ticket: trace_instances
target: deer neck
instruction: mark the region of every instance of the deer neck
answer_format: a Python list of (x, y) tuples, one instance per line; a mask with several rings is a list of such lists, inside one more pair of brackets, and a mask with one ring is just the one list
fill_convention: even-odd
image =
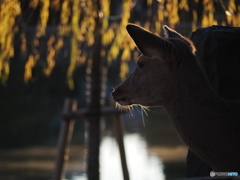
[(201, 125), (205, 125), (202, 123), (207, 123), (202, 119), (204, 119), (215, 111), (215, 107), (221, 105), (221, 99), (214, 91), (209, 84), (207, 80), (200, 70), (198, 74), (195, 70), (194, 74), (189, 75), (188, 79), (186, 80), (179, 78), (175, 82), (171, 82), (174, 87), (171, 88), (173, 89), (172, 93), (165, 96), (166, 100), (163, 105), (166, 110), (169, 114), (173, 122), (177, 127), (177, 130), (182, 130), (180, 128), (185, 128), (185, 124), (189, 125), (186, 128), (193, 128), (196, 124)]
[[(173, 78), (164, 97), (166, 98), (163, 105), (170, 114), (172, 118), (176, 118), (180, 115), (189, 117), (189, 113), (196, 115), (201, 118), (201, 113), (206, 110), (208, 106), (213, 106), (213, 104), (220, 103), (221, 99), (214, 91), (211, 86), (201, 68), (195, 60), (195, 63), (185, 64), (185, 68), (179, 68), (180, 72), (176, 72), (175, 76), (173, 73), (173, 76), (177, 78)], [(185, 70), (180, 70), (182, 69), (187, 69)]]
[[(225, 108), (225, 104), (223, 101), (223, 99), (218, 96), (211, 87), (209, 83), (200, 66), (196, 63), (196, 65), (187, 67), (187, 71), (183, 71), (183, 73), (171, 82), (170, 92), (163, 96), (167, 99), (163, 103), (164, 107), (168, 113), (175, 127), (179, 134), (188, 146), (210, 164), (214, 165), (214, 163), (218, 161), (217, 158), (218, 157), (222, 156), (221, 152), (216, 151), (217, 146), (221, 147), (221, 143), (215, 141), (218, 139), (219, 132), (213, 133), (213, 130), (216, 129), (216, 125), (220, 119), (220, 117), (224, 117)], [(214, 151), (216, 155), (216, 158), (211, 157)], [(219, 131), (224, 131), (224, 127), (220, 127)], [(212, 152), (209, 155), (208, 152)], [(217, 113), (217, 118), (215, 116)], [(211, 142), (216, 142), (215, 144)]]

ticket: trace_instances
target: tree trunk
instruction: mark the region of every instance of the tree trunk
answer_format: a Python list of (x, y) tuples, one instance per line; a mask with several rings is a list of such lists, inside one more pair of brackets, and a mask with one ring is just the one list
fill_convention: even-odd
[[(98, 15), (95, 18), (95, 29), (94, 36), (95, 44), (94, 42), (93, 52), (91, 72), (90, 76), (91, 78), (91, 96), (90, 94), (91, 101), (89, 105), (89, 111), (90, 111), (87, 123), (88, 123), (88, 144), (87, 167), (87, 175), (89, 180), (99, 180), (99, 155), (100, 141), (101, 131), (100, 127), (101, 121), (100, 123), (101, 115), (101, 105), (100, 100), (101, 102), (102, 80), (102, 74), (101, 69), (102, 71), (101, 52), (101, 41), (102, 37), (101, 30), (101, 20)], [(96, 11), (97, 13), (100, 8), (100, 4), (99, 0), (96, 3)]]

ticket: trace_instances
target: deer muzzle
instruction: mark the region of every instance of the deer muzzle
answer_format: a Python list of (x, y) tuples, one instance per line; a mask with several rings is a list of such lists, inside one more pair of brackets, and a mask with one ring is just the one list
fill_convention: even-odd
[(128, 101), (128, 99), (122, 94), (120, 90), (115, 89), (115, 90), (112, 91), (112, 96), (115, 102), (121, 105), (122, 106), (127, 106), (132, 104)]

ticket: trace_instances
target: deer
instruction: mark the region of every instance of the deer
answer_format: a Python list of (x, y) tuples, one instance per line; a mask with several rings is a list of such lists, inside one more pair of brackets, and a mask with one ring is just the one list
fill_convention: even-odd
[(137, 25), (129, 24), (126, 27), (128, 34), (135, 44), (141, 54), (137, 61), (135, 70), (122, 83), (115, 87), (112, 92), (112, 96), (117, 105), (124, 108), (130, 108), (134, 106), (148, 107), (161, 106), (164, 108), (177, 132), (186, 145), (196, 154), (211, 166), (214, 172), (240, 172), (240, 101), (233, 101), (222, 98), (214, 91), (209, 82), (195, 55), (196, 49), (191, 41), (176, 31), (164, 25), (163, 29), (166, 37), (160, 37)]

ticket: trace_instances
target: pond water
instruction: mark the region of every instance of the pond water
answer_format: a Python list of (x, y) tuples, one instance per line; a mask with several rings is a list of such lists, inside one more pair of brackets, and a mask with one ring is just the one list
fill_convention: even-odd
[[(124, 142), (127, 162), (130, 180), (163, 180), (185, 178), (185, 160), (187, 149), (178, 136), (173, 128), (171, 123), (162, 109), (156, 109), (148, 113), (149, 115), (144, 117), (145, 125), (144, 127), (142, 116), (137, 113), (132, 116), (128, 114), (123, 116), (121, 120), (124, 128)], [(54, 166), (54, 160), (56, 152), (56, 146), (34, 146), (28, 148), (5, 150), (0, 150), (0, 179), (9, 180), (47, 180), (51, 179)], [(113, 135), (111, 120), (106, 120), (105, 123), (104, 133), (101, 144), (100, 153), (100, 174), (101, 180), (123, 180), (120, 157), (119, 152), (118, 145)], [(85, 169), (85, 161), (86, 149), (84, 144), (73, 144), (70, 147), (70, 157), (66, 169), (66, 179), (71, 180), (86, 180)], [(79, 138), (79, 133), (75, 133), (73, 137), (73, 142)], [(79, 131), (76, 125), (75, 132)]]
[[(151, 154), (147, 152), (147, 147), (146, 143), (142, 137), (138, 134), (127, 134), (124, 138), (125, 147), (127, 162), (129, 173), (130, 179), (143, 180), (152, 179), (156, 178), (160, 180), (164, 180), (165, 178), (162, 161), (156, 156), (158, 155)], [(113, 143), (113, 138), (106, 137), (103, 141), (101, 148), (101, 168), (102, 172), (101, 175), (101, 179), (109, 179), (122, 180), (123, 178), (121, 170), (121, 164), (119, 156), (118, 148), (116, 143)]]

